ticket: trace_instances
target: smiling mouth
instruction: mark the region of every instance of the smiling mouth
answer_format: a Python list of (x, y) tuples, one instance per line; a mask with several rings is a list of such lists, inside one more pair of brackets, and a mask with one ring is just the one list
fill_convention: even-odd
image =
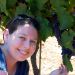
[(22, 55), (26, 55), (30, 52), (23, 51), (25, 50), (18, 49), (18, 50)]

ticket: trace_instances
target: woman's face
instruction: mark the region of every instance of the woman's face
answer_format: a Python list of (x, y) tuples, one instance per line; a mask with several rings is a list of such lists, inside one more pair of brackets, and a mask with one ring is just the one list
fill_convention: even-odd
[(8, 49), (8, 55), (9, 55), (13, 58), (18, 61), (23, 61), (29, 57), (35, 52), (37, 43), (38, 35), (38, 34), (35, 28), (32, 26), (28, 24), (23, 25), (25, 26), (19, 26), (16, 31), (11, 34), (9, 34), (9, 31), (6, 31), (5, 36), (7, 37), (3, 40), (5, 40), (6, 45)]

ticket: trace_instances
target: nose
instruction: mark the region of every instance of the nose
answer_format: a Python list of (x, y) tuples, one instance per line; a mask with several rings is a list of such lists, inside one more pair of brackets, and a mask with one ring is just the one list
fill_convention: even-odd
[(23, 45), (25, 49), (29, 49), (30, 47), (30, 43), (28, 39), (26, 42), (25, 40)]

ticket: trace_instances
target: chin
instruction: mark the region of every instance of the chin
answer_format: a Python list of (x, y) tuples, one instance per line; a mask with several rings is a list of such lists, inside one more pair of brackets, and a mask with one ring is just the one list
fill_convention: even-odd
[(17, 58), (17, 61), (23, 61), (27, 60), (28, 57), (21, 57)]
[(27, 59), (19, 59), (16, 61), (25, 61)]

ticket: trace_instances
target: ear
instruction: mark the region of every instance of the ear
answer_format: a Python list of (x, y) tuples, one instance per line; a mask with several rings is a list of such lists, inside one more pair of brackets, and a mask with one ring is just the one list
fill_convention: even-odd
[(7, 29), (5, 29), (3, 33), (3, 38), (4, 42), (7, 41), (9, 34), (9, 30)]

